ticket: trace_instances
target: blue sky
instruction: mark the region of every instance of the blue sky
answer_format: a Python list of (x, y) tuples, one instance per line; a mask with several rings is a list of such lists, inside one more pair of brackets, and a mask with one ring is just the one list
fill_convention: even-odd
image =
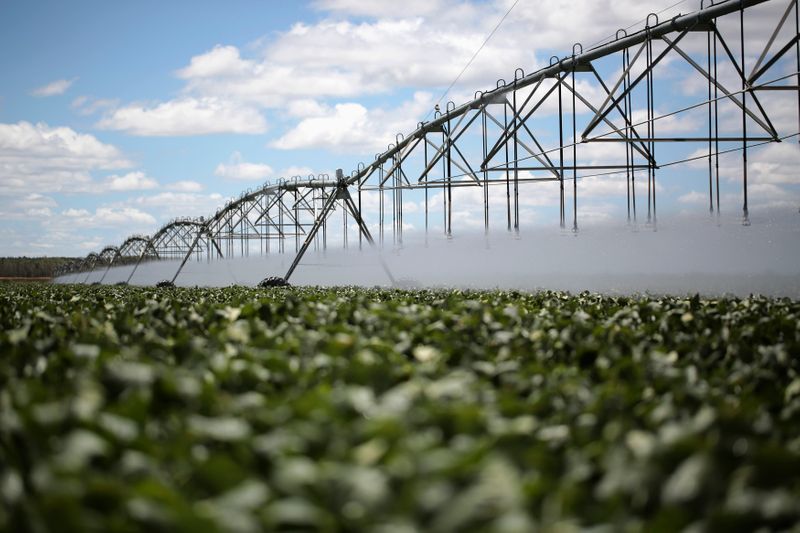
[[(80, 2), (6, 0), (0, 6), (0, 243), (0, 255), (82, 255), (135, 233), (151, 234), (172, 216), (208, 214), (238, 192), (278, 178), (344, 169), (348, 173), (428, 115), (437, 100), (513, 1), (407, 0), (400, 11), (392, 1), (320, 0), (310, 2), (262, 1)], [(664, 0), (521, 1), (447, 97), (461, 104), (477, 90), (492, 87), (499, 76), (510, 79), (518, 66), (530, 72), (545, 64), (551, 55), (567, 55), (574, 41), (594, 43), (675, 3)], [(797, 143), (786, 144), (753, 154), (754, 207), (798, 209)], [(702, 165), (689, 166), (664, 181), (662, 211), (703, 213)], [(581, 193), (588, 223), (624, 219), (624, 182), (610, 181), (587, 180)], [(684, 63), (667, 63), (658, 89), (676, 103), (689, 102), (704, 90)], [(787, 2), (774, 0), (748, 14), (748, 56), (756, 54)], [(533, 200), (523, 203), (523, 220), (531, 225), (557, 223), (551, 203)], [(465, 229), (474, 229), (482, 214), (474, 211), (474, 195), (466, 194), (457, 216)], [(797, 131), (797, 108), (776, 100), (784, 131)], [(737, 181), (732, 177), (723, 184), (727, 210), (737, 209)], [(678, 118), (667, 126), (681, 132), (698, 128), (701, 115)], [(695, 2), (684, 2), (661, 13), (661, 19), (698, 8)], [(419, 210), (409, 205), (409, 229), (420, 228)], [(696, 146), (679, 153), (664, 149), (665, 157), (693, 154)], [(733, 176), (737, 164), (732, 155), (723, 162)], [(542, 121), (542, 130), (552, 132), (553, 116)], [(418, 207), (419, 195), (407, 199)], [(597, 88), (586, 82), (587, 95)]]

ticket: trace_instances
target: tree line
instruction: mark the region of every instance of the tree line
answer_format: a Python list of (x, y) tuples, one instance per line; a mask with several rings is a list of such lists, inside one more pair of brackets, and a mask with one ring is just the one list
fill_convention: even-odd
[(53, 277), (55, 270), (59, 267), (75, 260), (75, 258), (61, 257), (0, 257), (0, 277), (34, 278), (35, 277)]

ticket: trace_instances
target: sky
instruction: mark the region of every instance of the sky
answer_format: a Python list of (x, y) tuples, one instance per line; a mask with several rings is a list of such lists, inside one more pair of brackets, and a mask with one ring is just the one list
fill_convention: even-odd
[[(353, 170), (424, 119), (512, 4), (514, 0), (406, 0), (402, 5), (386, 0), (244, 1), (215, 2), (202, 0), (115, 2), (102, 1), (2, 0), (0, 8), (0, 256), (82, 256), (137, 233), (150, 235), (173, 217), (207, 215), (244, 190), (283, 178)], [(513, 79), (516, 67), (529, 73), (546, 64), (552, 55), (567, 56), (576, 40), (587, 46), (610, 37), (619, 28), (640, 28), (648, 12), (659, 12), (661, 20), (697, 9), (700, 2), (663, 0), (521, 0), (442, 101), (466, 102), (478, 90), (494, 87), (498, 78)], [(797, 212), (800, 202), (800, 154), (795, 140), (751, 151), (751, 211), (764, 215), (777, 210)], [(704, 213), (703, 161), (686, 165), (659, 183), (660, 209), (666, 213)], [(582, 223), (624, 220), (625, 184), (616, 176), (581, 180)], [(747, 14), (748, 60), (751, 66), (788, 2), (773, 0)], [(668, 61), (658, 90), (680, 102), (702, 95), (705, 85), (688, 74), (690, 66)], [(728, 212), (739, 209), (741, 180), (736, 153), (724, 158), (723, 206)], [(522, 222), (529, 225), (557, 224), (553, 205), (529, 193), (522, 198)], [(796, 133), (798, 108), (792, 92), (774, 91), (779, 94), (769, 110), (777, 115), (781, 132)], [(453, 224), (471, 230), (482, 224), (478, 193), (464, 191)], [(701, 113), (670, 119), (662, 130), (685, 132), (705, 128)], [(409, 195), (408, 230), (420, 229), (419, 196)], [(666, 159), (700, 153), (695, 145), (683, 153), (662, 151)], [(501, 209), (502, 195), (492, 194), (493, 209)], [(686, 43), (690, 51), (704, 43), (704, 38)], [(777, 66), (790, 73), (795, 68), (786, 60)], [(599, 99), (595, 87), (586, 82), (585, 91)], [(735, 134), (735, 114), (725, 117)], [(605, 155), (585, 152), (595, 162)], [(552, 129), (552, 113), (543, 125)]]

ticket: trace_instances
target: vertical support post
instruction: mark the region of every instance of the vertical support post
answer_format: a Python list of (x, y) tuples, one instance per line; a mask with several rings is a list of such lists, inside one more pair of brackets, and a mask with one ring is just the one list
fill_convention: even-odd
[[(647, 71), (646, 78), (646, 107), (647, 133), (648, 139), (652, 139), (652, 134), (651, 130), (652, 124), (650, 113), (650, 108), (649, 104), (650, 100), (650, 86), (649, 82), (650, 72), (650, 48), (649, 27), (648, 29), (648, 39), (646, 45), (646, 67)], [(647, 224), (651, 223), (651, 195), (652, 179), (651, 175), (652, 167), (652, 161), (648, 161), (647, 188)], [(648, 140), (648, 151), (650, 147), (650, 143)]]
[(394, 168), (393, 174), (389, 177), (391, 186), (392, 212), (392, 240), (393, 246), (397, 246), (397, 219), (398, 215), (397, 210), (397, 170), (396, 172), (397, 154), (392, 159), (392, 168)]
[(384, 241), (384, 217), (385, 213), (384, 200), (384, 188), (383, 181), (384, 169), (382, 165), (380, 165), (378, 173), (379, 195), (379, 239), (381, 247), (383, 249)]
[[(719, 122), (718, 99), (719, 90), (716, 82), (714, 85), (714, 129), (715, 133), (714, 138), (715, 166), (716, 211), (718, 221), (720, 214), (720, 207), (719, 166)], [(715, 30), (713, 39), (713, 72), (714, 80), (717, 80), (717, 69), (718, 65), (717, 56), (717, 37)], [(716, 18), (713, 23), (716, 31)]]
[[(714, 134), (712, 127), (712, 79), (708, 78), (708, 104), (707, 108), (708, 114), (708, 181), (709, 203), (709, 213), (713, 216), (714, 211), (713, 202), (713, 193), (712, 180), (713, 176), (712, 165), (712, 141)], [(712, 29), (707, 30), (707, 71), (712, 73), (712, 57), (711, 39)]]
[[(264, 210), (265, 221), (264, 225), (265, 243), (265, 248), (268, 256), (270, 252), (271, 230), (272, 223), (271, 225), (270, 221), (273, 220), (269, 213), (270, 203), (268, 203)], [(275, 202), (270, 202), (274, 205)]]
[(281, 254), (285, 253), (285, 230), (284, 213), (285, 209), (284, 198), (286, 191), (282, 183), (278, 190), (278, 196), (276, 204), (278, 208), (278, 235), (280, 251)]
[(560, 76), (558, 82), (558, 103), (559, 125), (559, 183), (560, 201), (559, 205), (560, 209), (560, 228), (565, 229), (565, 205), (564, 182), (564, 147), (563, 118), (562, 91)]
[(745, 71), (745, 51), (744, 28), (744, 6), (742, 0), (742, 4), (740, 8), (740, 28), (741, 60), (741, 68), (742, 78), (741, 82), (742, 88), (742, 154), (743, 176), (743, 219), (742, 224), (746, 226), (750, 226), (748, 203), (748, 170), (747, 137), (747, 124), (745, 111), (747, 103), (747, 85)]
[[(796, 50), (796, 62), (797, 82), (799, 88), (800, 86), (800, 41), (798, 41), (795, 46)], [(796, 34), (800, 34), (800, 1), (795, 0), (795, 24), (796, 28), (795, 30)], [(798, 104), (798, 132), (800, 132), (800, 88), (797, 92)], [(798, 137), (798, 142), (800, 142), (800, 137)]]
[(299, 216), (299, 212), (297, 184), (297, 178), (294, 179), (295, 185), (293, 195), (294, 218), (295, 234), (295, 254), (299, 249), (299, 237), (301, 229), (301, 224)]
[[(313, 211), (313, 219), (316, 221), (322, 208), (325, 204), (324, 188), (320, 188), (318, 189), (312, 190), (311, 195)], [(318, 253), (322, 248), (320, 243), (321, 239), (320, 232), (316, 232), (314, 239), (314, 250)], [(302, 248), (302, 242), (301, 244), (301, 250)]]
[(648, 40), (648, 60), (650, 64), (649, 71), (649, 114), (651, 122), (651, 138), (649, 148), (649, 152), (652, 158), (651, 166), (652, 170), (652, 203), (653, 215), (652, 222), (655, 230), (657, 221), (657, 208), (656, 195), (657, 191), (656, 184), (656, 159), (655, 150), (656, 144), (654, 139), (656, 135), (655, 126), (654, 91), (654, 75), (653, 71), (654, 67), (653, 62), (652, 39)]
[(397, 160), (397, 166), (395, 176), (397, 203), (397, 209), (398, 215), (397, 226), (398, 244), (402, 247), (403, 239), (403, 183), (402, 160), (399, 154), (396, 156)]
[[(425, 244), (427, 245), (429, 225), (429, 176), (427, 173), (424, 177), (425, 181), (424, 196), (424, 213), (425, 235)], [(423, 133), (423, 145), (425, 169), (428, 169), (428, 154), (427, 133)]]
[[(633, 131), (633, 127), (628, 127), (628, 140), (627, 145), (630, 151), (631, 173), (631, 203), (634, 225), (637, 221), (636, 193), (635, 188), (636, 171), (635, 164), (636, 152), (632, 142), (630, 142), (630, 136)], [(633, 105), (631, 92), (626, 93), (627, 107), (628, 111), (632, 116), (633, 110)], [(630, 88), (631, 82), (630, 73), (628, 70), (625, 79), (626, 88)], [(627, 47), (625, 51), (627, 58), (628, 67), (630, 67), (630, 53)], [(632, 123), (632, 119), (630, 117), (627, 122), (628, 124)]]
[(519, 233), (519, 186), (518, 137), (517, 133), (519, 128), (518, 125), (520, 119), (517, 115), (516, 92), (516, 86), (517, 80), (515, 71), (514, 89), (512, 92), (512, 113), (514, 118), (513, 131), (513, 141), (514, 175), (513, 198), (513, 222), (515, 235)]
[[(483, 172), (483, 177), (484, 185), (483, 189), (484, 215), (485, 234), (488, 234), (489, 230), (489, 208), (488, 185), (488, 170), (484, 165)], [(487, 121), (485, 107), (480, 110), (482, 115), (481, 119), (482, 129), (482, 160), (485, 161), (488, 153), (488, 142)]]
[[(259, 194), (256, 204), (258, 207), (258, 226), (262, 226), (258, 236), (259, 244), (259, 251), (261, 256), (264, 256), (265, 238), (269, 227), (265, 221), (266, 212), (265, 214), (265, 207), (264, 194)], [(209, 251), (210, 253), (210, 246)]]
[[(572, 156), (573, 162), (573, 226), (572, 231), (576, 234), (578, 230), (577, 219), (577, 140), (576, 117), (576, 90), (572, 90), (572, 146), (573, 152)], [(573, 66), (571, 76), (572, 87), (576, 89), (575, 78), (575, 68), (573, 62)]]
[[(328, 214), (326, 213), (322, 220), (322, 246), (323, 254), (325, 254), (327, 250), (327, 228)], [(323, 199), (328, 199), (325, 195), (329, 193), (325, 187), (325, 176), (322, 180), (323, 182), (323, 186), (322, 190), (323, 192)]]
[(510, 182), (509, 169), (509, 156), (507, 132), (508, 132), (508, 103), (505, 99), (503, 104), (504, 108), (504, 128), (503, 135), (506, 139), (504, 144), (505, 162), (506, 191), (507, 209), (507, 229), (510, 233), (512, 227), (511, 218)]
[(452, 235), (452, 144), (450, 140), (452, 134), (451, 123), (449, 117), (449, 104), (448, 106), (447, 135), (448, 139), (447, 144), (447, 205), (447, 236), (449, 239)]
[[(629, 99), (627, 94), (623, 100), (623, 111), (625, 114), (625, 140), (626, 162), (626, 178), (627, 212), (627, 221), (629, 225), (631, 221), (631, 174), (632, 166), (630, 149), (629, 145), (630, 133), (630, 125), (631, 121), (627, 118), (630, 114), (628, 105)], [(622, 72), (625, 73), (627, 72), (627, 54), (628, 48), (622, 49)], [(623, 75), (623, 93), (627, 93), (627, 74)]]
[[(358, 207), (359, 213), (361, 213), (362, 205), (362, 191), (363, 183), (360, 179), (357, 185), (357, 191)], [(359, 250), (363, 249), (362, 248), (362, 233), (360, 230), (358, 234), (359, 242)]]

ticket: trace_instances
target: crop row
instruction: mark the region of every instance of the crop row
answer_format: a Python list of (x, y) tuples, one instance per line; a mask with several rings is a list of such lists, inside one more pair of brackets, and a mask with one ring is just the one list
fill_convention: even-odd
[(216, 530), (242, 532), (271, 529), (406, 531), (533, 531), (603, 526), (608, 530), (675, 531), (691, 525), (704, 529), (732, 531), (797, 526), (800, 513), (800, 302), (755, 297), (740, 299), (609, 297), (590, 294), (290, 288), (286, 289), (169, 289), (33, 285), (0, 285), (0, 530), (42, 531)]

